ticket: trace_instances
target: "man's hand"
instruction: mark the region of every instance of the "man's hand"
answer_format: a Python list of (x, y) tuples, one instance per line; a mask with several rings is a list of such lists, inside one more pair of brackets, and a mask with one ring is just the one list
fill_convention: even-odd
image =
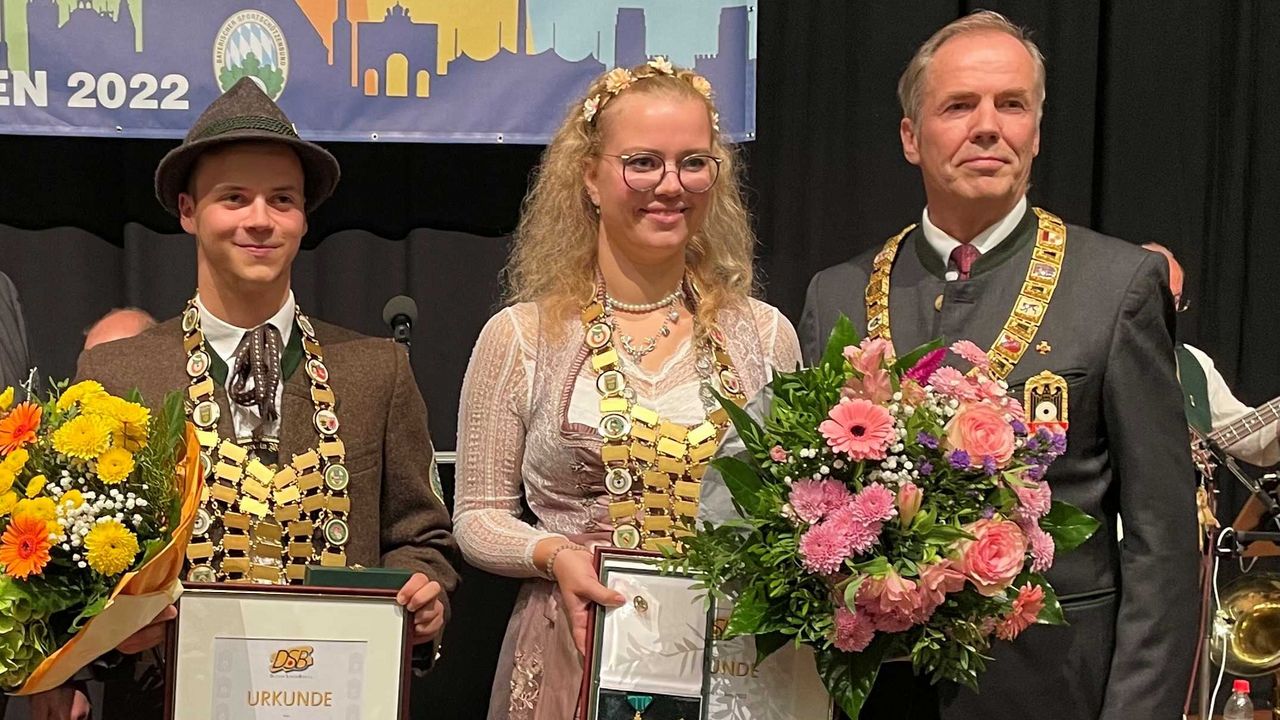
[(91, 708), (89, 698), (82, 688), (73, 684), (67, 684), (46, 692), (34, 694), (29, 699), (31, 720), (89, 720), (91, 716)]
[(442, 601), (442, 588), (439, 583), (431, 580), (423, 573), (415, 573), (400, 590), (397, 596), (397, 602), (413, 614), (412, 644), (416, 645), (432, 641), (438, 638), (444, 627), (444, 605)]
[(164, 642), (167, 632), (167, 623), (175, 619), (178, 613), (175, 606), (171, 605), (165, 608), (155, 618), (152, 622), (121, 642), (116, 649), (120, 652), (126, 654), (136, 654), (152, 648)]

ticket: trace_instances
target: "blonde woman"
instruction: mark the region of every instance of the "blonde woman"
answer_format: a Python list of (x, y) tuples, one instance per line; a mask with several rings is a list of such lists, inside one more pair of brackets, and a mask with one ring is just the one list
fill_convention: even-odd
[[(765, 385), (771, 367), (794, 368), (800, 353), (794, 328), (776, 309), (751, 298), (753, 237), (741, 197), (738, 158), (720, 136), (708, 81), (658, 58), (636, 68), (614, 70), (596, 80), (571, 111), (548, 148), (524, 207), (507, 273), (510, 305), (489, 320), (477, 342), (462, 389), (455, 533), (471, 564), (494, 573), (528, 579), (520, 592), (499, 659), (489, 719), (565, 720), (574, 714), (581, 679), (586, 620), (593, 604), (618, 605), (623, 597), (597, 583), (589, 547), (600, 544), (652, 549), (674, 545), (693, 528), (698, 483), (727, 421), (711, 390), (742, 400)], [(531, 523), (522, 518), (522, 499), (533, 513)]]

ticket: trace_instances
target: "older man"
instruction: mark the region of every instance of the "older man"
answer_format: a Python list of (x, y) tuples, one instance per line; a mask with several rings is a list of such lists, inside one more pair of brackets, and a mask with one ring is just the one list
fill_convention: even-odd
[(86, 331), (83, 349), (88, 350), (101, 344), (135, 336), (157, 325), (156, 320), (147, 312), (138, 308), (125, 307), (111, 310), (98, 320)]
[[(1061, 221), (1025, 200), (1032, 164), (1040, 149), (1040, 121), (1046, 93), (1043, 56), (1022, 30), (997, 13), (980, 11), (943, 27), (919, 49), (899, 81), (901, 142), (906, 160), (920, 168), (928, 203), (919, 220), (877, 249), (819, 273), (811, 282), (799, 333), (809, 359), (815, 359), (840, 314), (904, 352), (933, 338), (968, 339), (988, 348), (992, 367), (1019, 400), (1052, 387), (1064, 388), (1058, 420), (1069, 422), (1067, 450), (1046, 475), (1055, 495), (1103, 521), (1101, 530), (1079, 549), (1059, 557), (1048, 577), (1058, 592), (1070, 626), (1035, 626), (1012, 643), (997, 643), (979, 692), (942, 693), (944, 718), (1156, 719), (1178, 717), (1190, 670), (1197, 616), (1195, 487), (1174, 363), (1172, 309), (1164, 263), (1137, 247)], [(1124, 516), (1125, 536), (1121, 544), (1115, 535), (1116, 515)]]

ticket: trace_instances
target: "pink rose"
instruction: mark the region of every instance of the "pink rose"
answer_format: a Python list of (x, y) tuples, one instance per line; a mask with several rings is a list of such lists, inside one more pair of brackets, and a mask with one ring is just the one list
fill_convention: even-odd
[(770, 449), (770, 456), (773, 461), (779, 463), (786, 462), (788, 455), (785, 449), (780, 446), (776, 445)]
[(916, 624), (920, 609), (921, 596), (915, 581), (903, 577), (891, 567), (883, 578), (868, 577), (859, 588), (856, 602), (859, 613), (866, 613), (873, 623), (876, 629), (885, 632), (902, 632)]
[(974, 536), (974, 540), (961, 540), (957, 545), (961, 556), (960, 569), (982, 595), (989, 597), (996, 595), (1010, 585), (1023, 568), (1027, 551), (1027, 538), (1016, 523), (1006, 520), (981, 519), (965, 527), (966, 532)]
[(943, 603), (947, 594), (958, 592), (963, 588), (966, 579), (951, 560), (945, 559), (937, 563), (926, 566), (921, 569), (920, 578), (918, 585), (921, 597), (921, 606), (922, 622), (927, 621), (937, 607)]
[(1013, 454), (1015, 439), (1012, 427), (1000, 409), (984, 403), (975, 403), (962, 406), (958, 413), (946, 425), (947, 441), (951, 448), (963, 450), (968, 453), (973, 467), (981, 467), (984, 456), (991, 456), (1001, 468), (1008, 463)]

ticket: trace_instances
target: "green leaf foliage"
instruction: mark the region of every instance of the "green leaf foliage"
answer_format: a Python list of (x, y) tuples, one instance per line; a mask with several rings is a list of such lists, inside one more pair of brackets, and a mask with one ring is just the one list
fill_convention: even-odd
[(1062, 501), (1053, 501), (1050, 512), (1040, 519), (1040, 527), (1053, 538), (1056, 551), (1063, 552), (1073, 550), (1090, 538), (1100, 526), (1099, 521), (1070, 504)]
[(817, 653), (816, 660), (818, 672), (830, 694), (850, 718), (858, 718), (877, 676), (882, 661), (891, 642), (888, 636), (878, 633), (868, 647), (860, 653), (847, 653), (834, 650)]

